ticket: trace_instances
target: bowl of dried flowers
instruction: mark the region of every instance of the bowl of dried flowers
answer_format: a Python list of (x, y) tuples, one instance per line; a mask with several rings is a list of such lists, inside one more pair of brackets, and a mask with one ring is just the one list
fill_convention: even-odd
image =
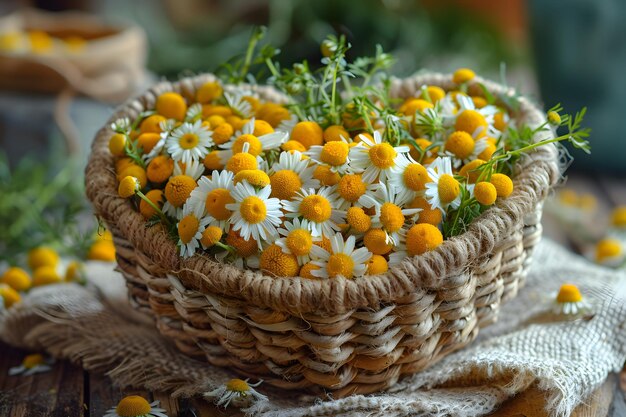
[[(346, 62), (347, 41), (330, 36), (322, 45), (322, 67), (314, 71), (306, 61), (283, 69), (272, 59), (277, 51), (267, 45), (257, 52), (255, 34), (243, 60), (229, 64), (226, 79), (207, 74), (160, 83), (120, 108), (96, 136), (86, 171), (87, 192), (97, 214), (113, 233), (119, 267), (125, 276), (133, 306), (153, 316), (160, 333), (171, 338), (184, 353), (282, 388), (332, 392), (334, 396), (378, 391), (394, 384), (402, 375), (415, 373), (474, 340), (480, 328), (495, 320), (502, 302), (514, 296), (523, 281), (541, 232), (540, 218), (543, 201), (560, 177), (558, 142), (565, 140), (587, 150), (587, 131), (579, 126), (584, 112), (571, 117), (555, 106), (547, 115), (506, 85), (485, 81), (466, 68), (449, 75), (424, 73), (400, 80), (384, 75), (393, 58), (378, 48), (375, 55)], [(267, 84), (257, 84), (248, 72), (253, 63), (264, 63), (271, 74)]]

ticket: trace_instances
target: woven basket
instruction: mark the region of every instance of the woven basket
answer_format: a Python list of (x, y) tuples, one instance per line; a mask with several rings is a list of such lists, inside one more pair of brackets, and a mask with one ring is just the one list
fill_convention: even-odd
[[(435, 250), (418, 257), (410, 258), (383, 275), (349, 279), (312, 280), (297, 278), (277, 278), (219, 263), (203, 255), (183, 260), (162, 226), (146, 227), (146, 222), (127, 200), (118, 197), (113, 157), (106, 146), (112, 133), (108, 124), (97, 133), (86, 173), (86, 188), (96, 212), (107, 224), (114, 236), (119, 267), (126, 279), (131, 301), (136, 308), (153, 316), (158, 330), (186, 354), (286, 389), (304, 389), (316, 393), (332, 391), (334, 398), (356, 393), (369, 393), (391, 387), (402, 375), (414, 373), (431, 365), (446, 355), (470, 343), (481, 328), (495, 321), (502, 302), (515, 296), (524, 281), (533, 250), (540, 238), (542, 229), (540, 223), (542, 203), (559, 177), (558, 154), (554, 145), (544, 146), (521, 160), (514, 178), (515, 189), (510, 197), (499, 202), (474, 222), (466, 233), (446, 241)], [(153, 108), (157, 95), (174, 90), (191, 99), (200, 85), (215, 78), (211, 75), (203, 75), (173, 83), (164, 82), (119, 109), (110, 121), (123, 116), (135, 117), (144, 110)], [(393, 82), (391, 92), (394, 97), (404, 98), (414, 95), (424, 83), (452, 89), (451, 76), (428, 74)], [(515, 118), (533, 127), (543, 122), (544, 114), (523, 98)], [(261, 98), (276, 101), (284, 101), (282, 96), (268, 87), (255, 87)], [(504, 87), (480, 79), (493, 94), (509, 93)], [(550, 132), (540, 132), (536, 140), (550, 138)], [(473, 94), (481, 94), (477, 85), (469, 88)]]

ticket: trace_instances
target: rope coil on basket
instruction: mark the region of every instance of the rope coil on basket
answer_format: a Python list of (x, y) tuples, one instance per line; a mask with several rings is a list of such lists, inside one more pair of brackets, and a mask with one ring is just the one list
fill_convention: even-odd
[[(219, 263), (202, 254), (183, 260), (162, 225), (147, 227), (144, 219), (127, 200), (118, 197), (112, 156), (107, 147), (111, 130), (106, 126), (98, 132), (86, 170), (87, 193), (97, 212), (112, 229), (118, 250), (119, 265), (125, 276), (137, 309), (151, 312), (161, 333), (172, 338), (183, 352), (193, 356), (202, 356), (217, 366), (232, 366), (245, 375), (264, 378), (270, 384), (285, 388), (323, 388), (335, 390), (335, 395), (372, 392), (390, 386), (403, 374), (416, 372), (473, 340), (479, 328), (495, 320), (501, 301), (514, 296), (523, 281), (530, 254), (541, 233), (540, 218), (541, 203), (560, 176), (556, 148), (552, 145), (543, 146), (520, 160), (514, 180), (514, 194), (489, 209), (473, 222), (465, 233), (447, 240), (435, 250), (407, 260), (382, 275), (350, 279), (311, 280), (300, 278), (277, 278)], [(175, 91), (190, 99), (200, 85), (216, 79), (213, 75), (202, 75), (175, 83), (161, 83), (119, 109), (110, 121), (125, 116), (133, 118), (146, 109), (153, 108), (157, 95), (167, 91)], [(403, 99), (416, 93), (421, 85), (437, 85), (448, 89), (453, 87), (449, 76), (426, 74), (392, 82), (391, 95)], [(543, 122), (543, 114), (523, 98), (516, 119), (534, 128)], [(284, 102), (286, 98), (269, 87), (251, 86), (264, 100)], [(505, 87), (479, 79), (494, 94), (507, 94)], [(537, 141), (550, 137), (551, 132), (537, 133)]]

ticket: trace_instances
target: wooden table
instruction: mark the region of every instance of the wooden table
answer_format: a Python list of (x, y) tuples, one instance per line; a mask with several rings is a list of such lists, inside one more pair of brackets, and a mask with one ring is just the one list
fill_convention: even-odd
[[(100, 417), (126, 395), (140, 395), (151, 401), (158, 399), (171, 417), (197, 417), (238, 416), (242, 413), (219, 409), (200, 399), (172, 399), (167, 393), (115, 388), (106, 376), (89, 373), (66, 361), (57, 361), (50, 372), (28, 376), (8, 377), (9, 368), (20, 364), (27, 353), (0, 343), (0, 417), (37, 417), (42, 416), (65, 417)], [(581, 404), (572, 415), (579, 417), (621, 416), (626, 414), (625, 392), (626, 388), (626, 370), (619, 375), (611, 375), (603, 385), (595, 391), (585, 404)], [(626, 204), (626, 181), (614, 179), (573, 176), (567, 184), (579, 192), (590, 192), (598, 198), (600, 213), (607, 213), (611, 206)], [(544, 397), (542, 392), (534, 387), (505, 402), (492, 416), (517, 416), (540, 417), (547, 415), (543, 409)], [(544, 223), (547, 235), (565, 245), (572, 245), (567, 235), (561, 230), (550, 216), (546, 216)]]

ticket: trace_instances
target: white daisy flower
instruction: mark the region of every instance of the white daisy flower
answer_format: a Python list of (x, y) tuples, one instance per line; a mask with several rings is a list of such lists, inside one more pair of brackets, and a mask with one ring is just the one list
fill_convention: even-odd
[(201, 177), (205, 169), (203, 164), (199, 161), (190, 161), (192, 162), (184, 163), (178, 162), (174, 164), (173, 176), (181, 175), (185, 175), (197, 180)]
[(311, 274), (320, 278), (333, 278), (341, 276), (350, 279), (365, 275), (367, 268), (367, 263), (373, 254), (365, 248), (360, 248), (355, 250), (355, 236), (350, 236), (345, 242), (340, 232), (336, 233), (330, 238), (331, 248), (331, 253), (317, 245), (313, 245), (311, 251), (316, 259), (312, 263), (321, 268), (311, 271)]
[(115, 120), (110, 126), (112, 130), (118, 133), (130, 134), (131, 126), (130, 119), (127, 117), (123, 117), (125, 118), (120, 118)]
[(251, 118), (249, 122), (244, 125), (241, 132), (237, 132), (230, 141), (220, 145), (220, 148), (232, 151), (234, 153), (245, 152), (244, 149), (245, 145), (248, 144), (248, 152), (255, 156), (257, 156), (266, 151), (279, 148), (288, 139), (289, 133), (282, 131), (276, 131), (258, 137), (253, 134), (254, 130), (254, 125), (255, 119)]
[(292, 254), (297, 257), (299, 265), (303, 265), (310, 261), (310, 252), (314, 242), (321, 241), (321, 237), (313, 237), (310, 232), (309, 223), (307, 219), (301, 220), (295, 217), (291, 222), (287, 221), (283, 223), (284, 228), (279, 228), (278, 231), (279, 235), (284, 236), (276, 241), (276, 244), (281, 247), (282, 251), (288, 254)]
[(276, 227), (280, 225), (283, 214), (281, 210), (281, 201), (277, 198), (270, 198), (271, 188), (269, 185), (257, 191), (246, 181), (238, 183), (232, 190), (231, 194), (236, 203), (227, 204), (226, 208), (233, 211), (230, 221), (232, 225), (233, 230), (238, 231), (244, 239), (249, 239), (251, 235), (258, 243), (260, 249), (261, 247), (261, 242), (272, 238), (277, 235)]
[(198, 183), (198, 187), (192, 191), (189, 199), (187, 203), (198, 218), (205, 217), (209, 220), (207, 225), (220, 227), (224, 231), (228, 232), (230, 224), (229, 220), (233, 212), (226, 207), (226, 206), (235, 202), (231, 194), (233, 187), (233, 182), (234, 174), (228, 170), (220, 171), (214, 170), (210, 177), (203, 176)]
[(281, 121), (279, 125), (275, 128), (276, 131), (280, 131), (289, 133), (290, 134), (295, 126), (299, 121), (298, 117), (295, 115), (290, 115), (292, 116), (288, 119)]
[(331, 187), (323, 187), (317, 190), (312, 189), (306, 190), (301, 190), (292, 201), (283, 201), (283, 205), (286, 212), (285, 216), (292, 218), (301, 217), (309, 221), (308, 226), (313, 236), (330, 236), (341, 229), (337, 223), (342, 223), (345, 213), (336, 209), (337, 205), (337, 197), (335, 193), (335, 186)]
[(198, 120), (202, 115), (202, 104), (198, 103), (194, 103), (193, 105), (189, 106), (186, 113), (185, 120), (187, 122), (192, 123)]
[(160, 139), (157, 143), (153, 148), (150, 153), (142, 156), (142, 157), (146, 162), (150, 162), (157, 156), (161, 154), (169, 137), (171, 133), (176, 127), (176, 120), (172, 119), (159, 122), (159, 126), (161, 130)]
[(212, 132), (203, 125), (201, 119), (192, 124), (186, 122), (172, 132), (167, 139), (165, 146), (168, 152), (175, 161), (181, 161), (185, 163), (202, 159), (209, 152), (209, 148), (214, 145), (211, 138)]
[(426, 184), (425, 198), (433, 209), (438, 208), (445, 214), (445, 209), (449, 206), (457, 209), (460, 205), (461, 201), (460, 184), (453, 176), (452, 167), (450, 158), (443, 157), (439, 157), (431, 163), (427, 169), (427, 173), (432, 181)]
[(263, 381), (261, 380), (254, 384), (250, 384), (246, 378), (246, 380), (236, 379), (231, 379), (231, 380), (205, 395), (205, 396), (215, 398), (216, 405), (227, 408), (232, 401), (236, 407), (241, 408), (249, 407), (253, 401), (268, 401), (267, 397), (252, 388), (259, 386)]
[(401, 154), (396, 160), (396, 165), (392, 168), (387, 176), (388, 184), (398, 192), (398, 198), (404, 201), (410, 202), (414, 199), (418, 192), (422, 192), (426, 189), (426, 185), (430, 180), (426, 167), (416, 161), (408, 154)]
[(332, 172), (338, 172), (342, 174), (349, 172), (362, 172), (350, 162), (358, 153), (364, 149), (360, 143), (353, 147), (344, 137), (341, 141), (333, 141), (325, 143), (323, 146), (317, 145), (312, 146), (304, 153), (314, 161), (322, 165), (328, 166)]
[(353, 206), (358, 207), (371, 207), (374, 203), (369, 199), (367, 197), (368, 195), (375, 192), (377, 188), (376, 184), (364, 180), (362, 174), (344, 174), (341, 178), (336, 186), (337, 192), (337, 208), (344, 211)]
[(274, 185), (272, 194), (281, 199), (287, 200), (292, 198), (296, 192), (302, 189), (318, 188), (320, 184), (318, 180), (313, 178), (315, 166), (310, 164), (308, 160), (303, 160), (301, 152), (296, 151), (292, 152), (281, 152), (278, 162), (275, 162), (267, 171), (271, 178)]
[(591, 310), (591, 305), (586, 301), (583, 298), (580, 291), (576, 285), (572, 284), (563, 284), (556, 295), (554, 302), (553, 310), (555, 314), (574, 315), (583, 314)]
[(21, 365), (15, 367), (11, 367), (8, 372), (9, 376), (22, 375), (27, 376), (33, 374), (46, 372), (52, 369), (51, 365), (55, 362), (53, 360), (44, 358), (43, 354), (30, 354), (25, 357)]
[(180, 246), (180, 255), (185, 258), (193, 256), (200, 245), (200, 241), (202, 238), (202, 234), (211, 220), (207, 217), (199, 217), (194, 214), (192, 205), (187, 203), (183, 206), (182, 217), (177, 224), (177, 228), (179, 237), (178, 245)]
[(249, 101), (248, 101), (243, 98), (247, 95), (240, 91), (235, 91), (233, 92), (224, 92), (224, 97), (226, 101), (228, 106), (236, 112), (240, 117), (245, 118), (250, 118), (253, 114), (253, 110), (251, 105)]
[(392, 168), (397, 164), (398, 155), (410, 152), (409, 146), (404, 146), (394, 147), (390, 144), (382, 141), (382, 137), (379, 131), (375, 131), (373, 135), (373, 140), (364, 135), (360, 135), (361, 143), (362, 147), (354, 154), (351, 166), (356, 170), (363, 171), (363, 179), (368, 182), (375, 182), (377, 179), (383, 182), (387, 180), (387, 176)]
[(408, 217), (409, 222), (422, 209), (404, 209), (402, 208), (412, 200), (405, 199), (407, 195), (403, 193), (397, 193), (395, 188), (387, 187), (384, 183), (378, 183), (377, 189), (373, 195), (367, 195), (366, 198), (370, 200), (376, 211), (375, 215), (372, 219), (372, 226), (376, 228), (382, 228), (386, 235), (386, 242), (396, 245), (400, 240), (399, 234), (402, 230)]
[(147, 400), (140, 396), (133, 395), (125, 397), (121, 400), (119, 402), (116, 407), (113, 407), (106, 412), (103, 417), (168, 417), (165, 409), (159, 407), (159, 401), (155, 401), (149, 404)]
[(497, 138), (500, 136), (501, 132), (494, 127), (494, 115), (500, 111), (494, 105), (488, 105), (478, 109), (471, 98), (464, 94), (456, 94), (456, 100), (459, 104), (459, 108), (456, 114), (454, 115), (452, 124), (455, 124), (459, 117), (466, 110), (468, 110), (476, 112), (482, 116), (487, 124), (486, 129), (482, 127), (471, 132), (472, 136), (476, 137), (485, 134), (489, 136)]

